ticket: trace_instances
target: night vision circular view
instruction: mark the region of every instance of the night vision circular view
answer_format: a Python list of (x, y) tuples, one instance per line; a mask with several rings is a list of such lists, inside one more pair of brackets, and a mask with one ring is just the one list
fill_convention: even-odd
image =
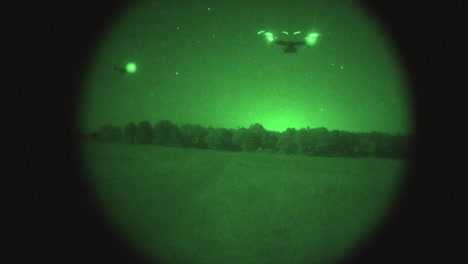
[(392, 43), (391, 37), (367, 9), (349, 1), (167, 1), (142, 1), (128, 6), (109, 23), (95, 50), (83, 82), (78, 121), (83, 136), (82, 155), (86, 162), (87, 181), (103, 214), (114, 231), (140, 255), (150, 262), (177, 263), (336, 263), (346, 258), (377, 231), (391, 211), (403, 186), (409, 158), (409, 140), (413, 132), (412, 105), (402, 61)]

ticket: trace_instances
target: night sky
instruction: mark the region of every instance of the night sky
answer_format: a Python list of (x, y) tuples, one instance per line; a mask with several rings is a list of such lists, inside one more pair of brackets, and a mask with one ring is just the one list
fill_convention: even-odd
[[(129, 122), (149, 121), (153, 125), (160, 120), (167, 119), (178, 125), (189, 124), (228, 128), (247, 127), (258, 122), (268, 130), (283, 131), (287, 128), (321, 127), (358, 132), (412, 133), (411, 103), (406, 77), (397, 51), (393, 48), (391, 40), (375, 18), (355, 4), (347, 1), (233, 1), (151, 1), (130, 7), (109, 24), (108, 30), (96, 47), (88, 72), (83, 81), (79, 126), (86, 133), (97, 131), (102, 125), (111, 124), (123, 127)], [(298, 52), (294, 54), (283, 53), (283, 46), (267, 44), (264, 36), (256, 33), (262, 30), (271, 31), (282, 40), (302, 41), (307, 33), (316, 32), (320, 34), (314, 46), (297, 46)], [(137, 64), (137, 72), (124, 74), (114, 70), (114, 66), (124, 67), (128, 61)], [(301, 31), (299, 35), (283, 35), (282, 30), (290, 32)]]

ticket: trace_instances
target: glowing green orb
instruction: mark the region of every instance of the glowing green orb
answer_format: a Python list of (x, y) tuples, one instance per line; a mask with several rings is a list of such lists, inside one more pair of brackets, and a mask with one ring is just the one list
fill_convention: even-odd
[(274, 41), (274, 35), (272, 33), (268, 32), (266, 32), (265, 34), (264, 32), (265, 38), (266, 36), (267, 41), (271, 42)]
[(134, 73), (137, 69), (137, 67), (135, 63), (127, 63), (126, 67), (126, 71), (129, 73)]
[(312, 33), (308, 35), (307, 36), (305, 39), (307, 44), (310, 45), (314, 45), (317, 41), (317, 39), (319, 35), (318, 33)]

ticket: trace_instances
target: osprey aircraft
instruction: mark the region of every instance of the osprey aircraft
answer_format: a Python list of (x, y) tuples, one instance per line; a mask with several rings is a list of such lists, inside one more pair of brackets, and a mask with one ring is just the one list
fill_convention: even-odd
[[(293, 41), (279, 40), (279, 37), (274, 35), (273, 33), (263, 30), (256, 33), (259, 35), (263, 34), (268, 44), (272, 46), (275, 44), (285, 46), (283, 50), (284, 53), (296, 53), (298, 49), (294, 46), (302, 45), (306, 45), (311, 46), (316, 44), (319, 34), (317, 33), (311, 33), (307, 35), (306, 36), (303, 40), (299, 41)], [(297, 31), (291, 34), (293, 36), (302, 34), (301, 33), (301, 31)], [(285, 31), (281, 31), (282, 34), (286, 35), (290, 35), (289, 32)]]

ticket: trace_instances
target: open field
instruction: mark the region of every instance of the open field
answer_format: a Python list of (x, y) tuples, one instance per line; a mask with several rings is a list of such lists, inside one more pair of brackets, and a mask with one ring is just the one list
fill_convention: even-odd
[(205, 150), (169, 148), (146, 145), (134, 145), (83, 143), (83, 153), (88, 163), (89, 179), (96, 192), (97, 198), (115, 229), (131, 242), (144, 255), (165, 260), (170, 263), (328, 263), (352, 251), (357, 242), (364, 240), (383, 218), (396, 195), (406, 167), (405, 160), (330, 158), (229, 152)]

